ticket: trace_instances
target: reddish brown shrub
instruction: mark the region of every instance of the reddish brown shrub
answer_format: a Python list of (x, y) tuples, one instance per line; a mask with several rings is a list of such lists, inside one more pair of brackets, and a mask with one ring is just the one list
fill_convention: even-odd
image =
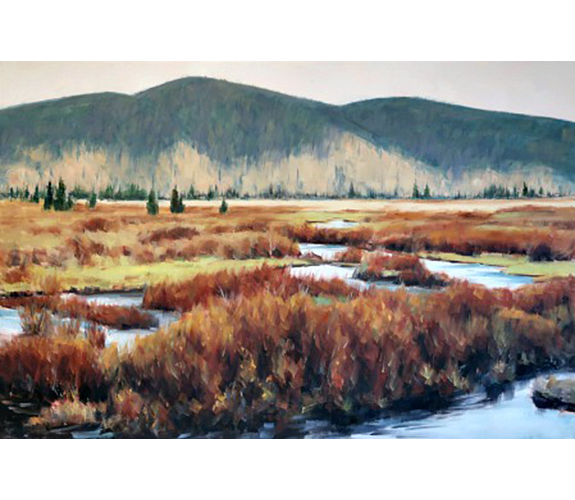
[(361, 264), (356, 270), (354, 274), (356, 278), (368, 281), (392, 280), (410, 286), (418, 285), (431, 287), (436, 286), (445, 286), (449, 281), (447, 277), (443, 275), (438, 275), (430, 272), (416, 255), (409, 254), (382, 252), (375, 252), (365, 254)]
[(166, 240), (171, 241), (183, 239), (191, 239), (200, 233), (193, 227), (187, 227), (179, 226), (177, 227), (157, 229), (149, 233), (142, 234), (139, 238), (141, 243), (157, 243)]
[(92, 217), (92, 218), (81, 221), (77, 223), (77, 227), (80, 231), (87, 232), (99, 232), (97, 231), (105, 232), (116, 231), (119, 229), (119, 225), (117, 221), (112, 219), (108, 219), (103, 217)]
[(280, 296), (289, 296), (301, 291), (305, 291), (311, 295), (357, 296), (358, 291), (340, 280), (317, 280), (310, 278), (297, 278), (291, 275), (288, 269), (279, 269), (265, 265), (254, 269), (236, 272), (222, 271), (210, 274), (199, 274), (188, 280), (177, 282), (165, 282), (149, 286), (146, 290), (143, 301), (144, 307), (151, 309), (180, 310), (189, 310), (199, 304), (205, 304), (218, 297), (229, 299), (240, 296), (250, 297), (262, 290), (269, 290)]

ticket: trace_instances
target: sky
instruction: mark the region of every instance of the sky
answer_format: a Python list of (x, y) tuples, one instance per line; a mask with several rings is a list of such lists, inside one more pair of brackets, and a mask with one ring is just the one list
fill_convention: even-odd
[(134, 93), (165, 82), (187, 76), (207, 76), (261, 87), (289, 94), (335, 104), (342, 104), (369, 98), (411, 96), (485, 109), (551, 117), (575, 122), (575, 63), (566, 62), (283, 62), (0, 62), (0, 108), (42, 100), (80, 94), (108, 91)]

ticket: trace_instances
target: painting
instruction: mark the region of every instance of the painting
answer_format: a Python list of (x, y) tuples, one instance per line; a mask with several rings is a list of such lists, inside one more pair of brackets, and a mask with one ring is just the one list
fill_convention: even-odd
[(370, 63), (348, 62), (208, 63), (0, 62), (0, 438), (574, 438), (575, 432), (575, 63)]

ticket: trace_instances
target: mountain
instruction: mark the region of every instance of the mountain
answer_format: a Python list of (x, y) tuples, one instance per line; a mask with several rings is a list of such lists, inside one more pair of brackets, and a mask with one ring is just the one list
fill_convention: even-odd
[(575, 188), (575, 124), (558, 120), (479, 110), (413, 98), (376, 99), (338, 106), (293, 97), (262, 89), (208, 78), (187, 78), (170, 82), (134, 95), (111, 93), (92, 94), (30, 104), (0, 110), (0, 186), (32, 186), (62, 177), (69, 184), (89, 188), (136, 183), (149, 189), (152, 185), (165, 195), (176, 184), (186, 190), (191, 184), (202, 193), (214, 185), (252, 195), (279, 188), (294, 194), (338, 195), (347, 193), (352, 182), (356, 192), (409, 195), (415, 182), (429, 185), (434, 194), (475, 193), (493, 183), (511, 187), (526, 182), (532, 187), (553, 191)]

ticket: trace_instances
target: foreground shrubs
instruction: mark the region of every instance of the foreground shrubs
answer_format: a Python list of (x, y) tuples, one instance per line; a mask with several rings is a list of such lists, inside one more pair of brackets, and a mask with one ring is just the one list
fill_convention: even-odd
[[(351, 301), (322, 306), (303, 292), (283, 298), (265, 290), (247, 299), (241, 296), (231, 301), (218, 301), (195, 308), (167, 331), (137, 341), (134, 349), (124, 352), (120, 362), (124, 382), (146, 402), (165, 409), (166, 428), (202, 431), (219, 428), (245, 429), (254, 428), (268, 420), (280, 421), (304, 410), (320, 412), (340, 421), (388, 408), (440, 405), (461, 391), (467, 391), (479, 384), (500, 384), (540, 369), (573, 364), (575, 357), (573, 302), (573, 279), (516, 292), (494, 291), (464, 283), (453, 284), (444, 292), (421, 296), (406, 293), (371, 290)], [(553, 295), (540, 315), (521, 309), (533, 294), (545, 295), (549, 287), (562, 290)]]
[[(133, 347), (118, 352), (115, 348), (97, 349), (89, 341), (56, 337), (31, 337), (16, 339), (0, 347), (0, 392), (52, 402), (59, 399), (81, 402), (85, 406), (69, 408), (74, 421), (86, 414), (91, 422), (93, 404), (106, 402), (105, 410), (95, 418), (120, 435), (176, 435), (182, 432), (207, 432), (214, 429), (251, 430), (268, 421), (281, 422), (303, 412), (320, 414), (342, 423), (368, 416), (383, 409), (430, 408), (444, 404), (456, 395), (480, 385), (495, 386), (542, 369), (575, 365), (575, 278), (559, 279), (511, 291), (502, 289), (492, 290), (466, 283), (454, 283), (441, 292), (420, 295), (372, 289), (326, 306), (314, 299), (314, 284), (281, 287), (285, 271), (264, 268), (234, 275), (220, 275), (214, 284), (203, 277), (187, 283), (181, 290), (184, 295), (192, 294), (192, 299), (177, 296), (181, 308), (190, 310), (167, 330), (136, 340)], [(196, 287), (208, 283), (208, 300), (193, 295)], [(155, 293), (171, 302), (173, 289), (160, 286)], [(43, 415), (45, 423), (62, 422), (58, 412)], [(218, 286), (223, 287), (225, 294), (216, 292)]]
[(107, 396), (110, 385), (110, 381), (102, 368), (99, 350), (94, 349), (90, 343), (84, 340), (55, 337), (51, 338), (36, 336), (15, 339), (0, 347), (0, 389), (1, 393), (36, 399), (42, 401), (51, 401), (69, 396), (94, 401), (104, 400)]

